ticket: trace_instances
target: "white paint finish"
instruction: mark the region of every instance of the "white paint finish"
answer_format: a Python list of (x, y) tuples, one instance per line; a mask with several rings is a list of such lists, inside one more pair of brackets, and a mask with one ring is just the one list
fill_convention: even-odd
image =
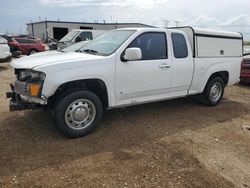
[[(219, 38), (201, 37), (198, 36), (196, 40), (197, 40), (197, 48), (198, 57), (202, 58), (203, 57), (241, 57), (242, 55), (242, 40), (230, 39)], [(221, 54), (221, 51), (223, 51), (223, 54)]]
[[(144, 60), (121, 62), (121, 55), (127, 47), (136, 37), (145, 32), (153, 32), (157, 31), (167, 34), (166, 30), (144, 29), (140, 30), (136, 33), (122, 46), (117, 53), (116, 64), (116, 105), (120, 106), (130, 104), (134, 104), (161, 98), (167, 98), (169, 94), (169, 89), (171, 88), (172, 66), (172, 59), (170, 54), (169, 59), (149, 60)], [(171, 47), (168, 42), (168, 55), (170, 52)], [(169, 68), (160, 68), (164, 65), (165, 66), (169, 66)]]
[[(71, 52), (66, 52), (66, 54), (63, 61), (57, 62), (52, 62), (48, 64), (41, 64), (33, 69), (47, 73), (46, 74), (46, 78), (43, 87), (42, 94), (48, 97), (54, 94), (58, 87), (63, 84), (69, 82), (78, 80), (91, 79), (98, 79), (103, 81), (106, 85), (108, 93), (109, 105), (111, 106), (115, 106), (115, 98), (114, 94), (115, 82), (115, 54), (108, 57), (98, 56), (85, 54), (81, 53)], [(68, 57), (68, 59), (65, 58)]]
[(232, 85), (237, 83), (239, 80), (240, 73), (240, 69), (242, 58), (240, 57), (232, 57), (230, 58), (195, 58), (194, 60), (195, 64), (194, 75), (193, 81), (190, 88), (189, 94), (194, 94), (201, 93), (204, 89), (208, 79), (213, 73), (223, 71), (227, 71), (229, 74), (229, 81), (228, 85)]
[(234, 32), (225, 31), (217, 30), (203, 29), (197, 28), (193, 28), (194, 32), (194, 33), (198, 34), (211, 35), (223, 36), (228, 37), (237, 37), (242, 38), (242, 35), (240, 33)]
[(172, 33), (177, 33), (181, 34), (185, 37), (188, 50), (188, 56), (185, 58), (175, 58), (172, 45), (173, 43), (171, 37), (169, 39), (171, 45), (170, 50), (171, 48), (171, 54), (173, 58), (173, 64), (171, 90), (171, 92), (170, 92), (172, 96), (187, 95), (188, 90), (192, 81), (194, 68), (194, 63), (193, 59), (192, 50), (190, 43), (188, 42), (189, 40), (185, 32), (178, 30), (171, 30), (169, 31), (170, 35), (169, 36), (171, 36)]
[(171, 29), (168, 31), (177, 30), (181, 31), (185, 32), (185, 33), (187, 36), (189, 40), (190, 45), (192, 49), (192, 53), (193, 53), (194, 45), (194, 30), (190, 27), (185, 27), (181, 28)]
[[(11, 63), (14, 68), (27, 69), (33, 69), (47, 73), (42, 92), (47, 98), (54, 94), (57, 89), (61, 84), (76, 80), (91, 79), (100, 79), (106, 84), (108, 93), (109, 105), (110, 108), (128, 105), (181, 97), (188, 95), (202, 93), (205, 86), (209, 78), (213, 73), (226, 70), (229, 74), (229, 85), (235, 84), (239, 80), (241, 57), (222, 57), (196, 58), (192, 59), (192, 47), (188, 40), (188, 36), (183, 31), (177, 30), (171, 30), (147, 28), (132, 28), (137, 31), (119, 47), (116, 52), (109, 56), (102, 56), (71, 52), (45, 52), (25, 57)], [(145, 32), (165, 32), (167, 37), (168, 49), (168, 59), (156, 60), (121, 62), (121, 55), (127, 47), (136, 37)], [(176, 32), (183, 33), (187, 41), (189, 56), (184, 59), (177, 59), (173, 57), (173, 52), (170, 32)], [(236, 44), (232, 43), (238, 52), (243, 49)], [(159, 67), (164, 64), (170, 67), (164, 70)], [(216, 43), (207, 41), (211, 45), (221, 45)]]
[(0, 38), (0, 60), (3, 59), (5, 59), (11, 56), (10, 49), (7, 43), (7, 40), (1, 37)]
[[(185, 32), (189, 39), (193, 54), (196, 57), (233, 57), (238, 56), (238, 57), (242, 56), (242, 40), (240, 39), (229, 39), (232, 38), (242, 38), (242, 36), (240, 33), (223, 31), (212, 30), (195, 28), (187, 27), (183, 27), (179, 28), (174, 28)], [(220, 36), (225, 37), (229, 37), (227, 38), (218, 38)], [(199, 35), (206, 35), (204, 36), (195, 36), (196, 34)], [(225, 53), (221, 54), (221, 49)], [(170, 31), (172, 30), (171, 28)]]

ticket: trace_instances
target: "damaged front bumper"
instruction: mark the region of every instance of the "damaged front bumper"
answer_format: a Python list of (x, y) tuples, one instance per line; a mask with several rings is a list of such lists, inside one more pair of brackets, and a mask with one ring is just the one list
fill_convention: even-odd
[(24, 96), (20, 94), (15, 91), (15, 88), (13, 84), (10, 85), (11, 89), (11, 92), (8, 92), (6, 93), (6, 97), (10, 99), (9, 108), (10, 111), (17, 111), (31, 109), (38, 109), (45, 108), (47, 101), (46, 99), (34, 98), (28, 96)]

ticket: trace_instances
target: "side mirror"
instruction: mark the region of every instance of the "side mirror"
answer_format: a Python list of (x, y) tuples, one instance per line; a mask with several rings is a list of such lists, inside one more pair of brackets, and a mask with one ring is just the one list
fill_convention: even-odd
[(132, 61), (141, 60), (142, 58), (142, 52), (140, 48), (128, 48), (125, 50), (125, 54), (123, 58), (123, 59), (127, 61)]
[(82, 41), (80, 36), (79, 36), (75, 38), (75, 42), (78, 43), (76, 42), (81, 42)]

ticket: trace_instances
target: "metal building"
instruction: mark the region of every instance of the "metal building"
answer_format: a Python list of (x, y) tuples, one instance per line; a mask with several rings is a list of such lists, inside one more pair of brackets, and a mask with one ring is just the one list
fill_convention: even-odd
[(40, 38), (44, 41), (49, 38), (47, 37), (54, 38), (58, 40), (59, 40), (70, 31), (73, 29), (80, 29), (101, 30), (110, 30), (118, 28), (133, 27), (154, 27), (149, 25), (138, 23), (96, 23), (76, 22), (56, 21), (42, 21), (40, 22), (28, 23), (27, 26), (28, 35), (34, 37)]

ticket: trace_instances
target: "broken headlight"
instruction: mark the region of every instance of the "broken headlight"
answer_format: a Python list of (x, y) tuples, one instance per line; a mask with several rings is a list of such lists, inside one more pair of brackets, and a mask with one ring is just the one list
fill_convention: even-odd
[(17, 78), (20, 81), (24, 81), (35, 80), (33, 81), (37, 80), (42, 81), (45, 79), (45, 73), (32, 70), (28, 69), (26, 70), (16, 70)]

